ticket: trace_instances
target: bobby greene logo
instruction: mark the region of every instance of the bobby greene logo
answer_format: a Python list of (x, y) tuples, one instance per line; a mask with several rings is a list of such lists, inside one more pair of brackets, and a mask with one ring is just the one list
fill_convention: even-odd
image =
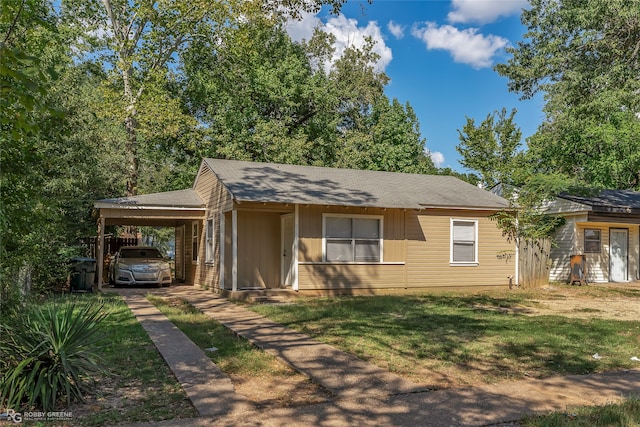
[(11, 409), (7, 409), (6, 412), (0, 413), (0, 420), (12, 421), (15, 423), (21, 423), (22, 421), (22, 417), (21, 413), (15, 411), (15, 410)]

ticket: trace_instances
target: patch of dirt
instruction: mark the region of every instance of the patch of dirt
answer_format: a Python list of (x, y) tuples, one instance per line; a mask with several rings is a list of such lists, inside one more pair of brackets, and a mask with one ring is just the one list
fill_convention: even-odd
[(555, 315), (573, 318), (579, 318), (586, 319), (595, 318), (628, 321), (640, 321), (640, 300), (627, 298), (607, 298), (597, 299), (591, 298), (587, 299), (573, 298), (563, 300), (537, 300), (541, 305), (530, 309), (526, 314), (535, 316), (542, 315)]
[(302, 375), (293, 375), (285, 378), (261, 377), (250, 377), (234, 375), (229, 375), (234, 385), (236, 392), (246, 397), (260, 408), (264, 409), (288, 407), (302, 406), (326, 402), (331, 398), (331, 394), (321, 386), (313, 382)]
[(606, 288), (579, 287), (571, 288), (555, 288), (550, 286), (544, 289), (549, 295), (530, 300), (532, 304), (526, 308), (523, 314), (535, 316), (544, 315), (557, 315), (572, 318), (589, 319), (594, 318), (627, 321), (640, 321), (640, 293), (635, 294), (640, 288), (631, 285), (630, 289), (634, 292), (633, 296), (620, 296), (619, 294), (606, 292)]

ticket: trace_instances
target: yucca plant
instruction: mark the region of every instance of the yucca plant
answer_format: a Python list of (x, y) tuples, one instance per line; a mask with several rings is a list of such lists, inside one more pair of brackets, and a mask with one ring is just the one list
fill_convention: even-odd
[(3, 354), (15, 361), (9, 368), (0, 381), (0, 403), (6, 407), (19, 407), (23, 404), (46, 411), (54, 410), (57, 403), (62, 400), (69, 404), (74, 400), (83, 401), (83, 393), (90, 392), (89, 382), (91, 375), (103, 371), (99, 363), (99, 357), (96, 353), (98, 342), (104, 337), (97, 325), (106, 317), (103, 304), (92, 301), (80, 303), (76, 301), (58, 303), (50, 303), (35, 309), (28, 310), (9, 326), (5, 326), (4, 336), (8, 338), (3, 345)]

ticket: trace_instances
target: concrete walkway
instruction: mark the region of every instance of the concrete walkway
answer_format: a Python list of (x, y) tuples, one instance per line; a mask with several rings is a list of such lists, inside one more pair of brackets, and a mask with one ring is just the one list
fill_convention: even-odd
[(218, 368), (205, 353), (171, 322), (141, 294), (131, 294), (122, 292), (122, 297), (137, 319), (145, 330), (164, 359), (182, 386), (195, 408), (201, 416), (213, 416), (255, 409), (243, 396), (236, 393), (230, 379), (222, 372)]
[(281, 325), (209, 292), (199, 292), (186, 288), (173, 288), (171, 293), (184, 299), (208, 316), (214, 319), (264, 351), (273, 355), (321, 385), (338, 397), (361, 397), (373, 395), (380, 396), (410, 393), (429, 390), (407, 380), (326, 344), (315, 341), (308, 336)]
[(127, 290), (120, 292), (145, 328), (201, 415), (196, 419), (156, 422), (137, 426), (299, 426), (409, 426), (422, 425), (434, 427), (469, 426), (488, 426), (515, 421), (528, 414), (567, 410), (572, 407), (610, 403), (632, 395), (640, 395), (640, 370), (594, 375), (556, 377), (543, 380), (523, 380), (476, 387), (428, 392), (417, 385), (327, 345), (316, 342), (304, 335), (268, 320), (209, 292), (183, 286), (157, 292), (181, 297), (233, 330), (284, 361), (334, 393), (336, 398), (326, 403), (297, 407), (255, 411), (250, 403), (234, 392), (230, 382), (205, 355), (143, 297), (145, 291)]

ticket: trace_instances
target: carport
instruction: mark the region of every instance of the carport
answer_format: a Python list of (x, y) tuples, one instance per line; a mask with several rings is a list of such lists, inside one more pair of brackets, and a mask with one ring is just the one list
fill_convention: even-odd
[(97, 212), (98, 237), (97, 252), (98, 286), (100, 290), (103, 284), (104, 248), (105, 226), (136, 226), (173, 227), (176, 231), (176, 251), (175, 255), (176, 269), (176, 277), (179, 273), (186, 283), (193, 283), (195, 275), (189, 255), (192, 251), (187, 243), (192, 238), (191, 229), (200, 230), (205, 218), (205, 205), (196, 192), (191, 189), (99, 200), (93, 204)]

